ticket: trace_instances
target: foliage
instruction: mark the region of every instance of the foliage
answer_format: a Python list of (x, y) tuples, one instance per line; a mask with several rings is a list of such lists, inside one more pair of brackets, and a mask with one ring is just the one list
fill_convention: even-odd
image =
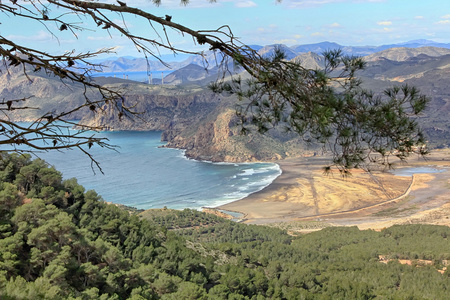
[[(46, 150), (57, 150), (74, 148), (86, 153), (100, 169), (98, 162), (91, 156), (89, 149), (95, 145), (108, 148), (114, 148), (107, 140), (91, 135), (80, 134), (85, 130), (100, 130), (105, 128), (78, 124), (82, 131), (74, 133), (68, 130), (75, 125), (73, 114), (80, 111), (96, 114), (112, 108), (120, 119), (127, 117), (131, 118), (140, 113), (134, 110), (135, 103), (126, 103), (122, 91), (98, 84), (91, 77), (92, 73), (101, 71), (101, 65), (93, 64), (91, 60), (101, 54), (113, 53), (115, 41), (111, 39), (112, 47), (79, 53), (75, 50), (55, 54), (0, 35), (0, 58), (2, 62), (0, 72), (23, 72), (30, 82), (30, 75), (36, 72), (60, 79), (67, 86), (77, 85), (82, 87), (85, 102), (68, 108), (58, 108), (53, 111), (45, 112), (30, 125), (23, 125), (12, 119), (11, 111), (37, 109), (27, 106), (27, 101), (31, 96), (27, 94), (17, 99), (3, 99), (0, 103), (0, 111), (4, 114), (0, 121), (1, 151), (19, 151), (23, 153)], [(159, 56), (160, 50), (165, 49), (174, 53), (183, 53), (204, 56), (203, 52), (197, 52), (175, 47), (170, 40), (168, 30), (192, 37), (195, 44), (208, 45), (214, 50), (221, 51), (227, 56), (240, 50), (240, 44), (226, 25), (214, 30), (193, 30), (171, 20), (171, 16), (160, 17), (120, 1), (111, 4), (107, 1), (51, 0), (47, 1), (25, 0), (23, 1), (9, 1), (0, 3), (0, 11), (10, 23), (31, 20), (40, 25), (58, 40), (58, 35), (65, 30), (77, 38), (79, 32), (102, 30), (106, 36), (116, 33), (128, 39), (133, 46), (147, 58), (151, 57), (164, 63)], [(147, 35), (142, 36), (137, 33), (138, 29), (127, 26), (126, 18), (143, 19), (148, 25)], [(123, 22), (116, 22), (117, 14)], [(156, 6), (162, 1), (153, 1)], [(181, 1), (183, 5), (190, 1)]]
[(210, 85), (215, 92), (226, 92), (238, 95), (242, 102), (238, 107), (237, 112), (244, 134), (254, 125), (260, 132), (265, 132), (276, 126), (284, 126), (286, 130), (299, 134), (305, 141), (318, 143), (333, 154), (333, 163), (344, 175), (352, 168), (370, 168), (371, 164), (391, 166), (388, 158), (392, 155), (404, 161), (411, 153), (426, 154), (424, 134), (415, 119), (425, 108), (430, 99), (415, 88), (407, 85), (385, 89), (383, 96), (361, 88), (362, 81), (357, 77), (357, 72), (365, 68), (364, 58), (343, 55), (341, 50), (326, 51), (324, 55), (325, 63), (324, 69), (307, 69), (292, 61), (287, 61), (281, 49), (276, 48), (272, 57), (258, 59), (258, 65), (254, 66), (255, 54), (241, 55), (234, 59), (253, 76), (245, 81), (236, 75), (232, 81), (220, 81)]
[[(211, 87), (218, 92), (225, 91), (237, 94), (243, 101), (237, 112), (245, 131), (248, 125), (254, 125), (263, 132), (277, 125), (283, 125), (287, 129), (303, 136), (306, 141), (318, 142), (334, 154), (333, 162), (345, 174), (350, 168), (367, 167), (372, 163), (381, 163), (389, 166), (389, 156), (394, 155), (403, 160), (412, 152), (427, 153), (423, 147), (425, 139), (414, 117), (420, 114), (429, 100), (415, 88), (406, 86), (387, 89), (384, 95), (375, 95), (371, 92), (362, 90), (356, 74), (365, 64), (361, 58), (343, 56), (341, 51), (331, 51), (324, 53), (326, 64), (323, 70), (306, 69), (292, 61), (286, 61), (282, 51), (277, 49), (271, 58), (262, 57), (249, 46), (241, 44), (227, 25), (214, 30), (194, 30), (172, 21), (172, 16), (159, 17), (120, 1), (114, 4), (96, 1), (64, 0), (50, 0), (46, 1), (28, 0), (0, 4), (0, 11), (11, 19), (18, 20), (25, 18), (41, 23), (56, 37), (58, 31), (70, 31), (76, 36), (76, 32), (98, 28), (105, 30), (105, 34), (115, 32), (127, 38), (146, 58), (151, 57), (159, 60), (159, 48), (177, 52), (207, 56), (202, 52), (193, 52), (183, 48), (175, 48), (171, 42), (166, 29), (172, 29), (184, 35), (192, 37), (195, 43), (206, 46), (215, 53), (217, 64), (224, 70), (223, 77)], [(104, 147), (111, 147), (107, 142), (94, 136), (66, 133), (68, 128), (73, 125), (69, 120), (72, 113), (85, 109), (95, 114), (112, 107), (117, 111), (118, 118), (131, 117), (139, 112), (133, 111), (134, 103), (126, 103), (121, 92), (98, 84), (90, 78), (91, 71), (100, 67), (89, 62), (91, 58), (103, 53), (111, 52), (113, 48), (103, 49), (90, 53), (67, 52), (62, 54), (51, 54), (19, 44), (0, 35), (0, 55), (7, 68), (20, 67), (25, 74), (40, 71), (56, 77), (69, 84), (81, 84), (85, 89), (85, 103), (63, 112), (48, 112), (30, 126), (23, 126), (10, 120), (9, 112), (18, 109), (32, 109), (23, 105), (27, 98), (7, 99), (0, 103), (0, 109), (7, 117), (0, 119), (0, 144), (12, 146), (9, 150), (24, 151), (77, 148), (90, 156), (94, 163), (98, 164), (88, 152), (94, 144)], [(129, 17), (149, 21), (148, 35), (142, 36), (125, 23)], [(235, 74), (229, 67), (233, 61), (251, 76), (247, 82), (235, 76), (230, 81), (228, 75)], [(74, 15), (84, 21), (80, 23), (72, 21)], [(123, 22), (113, 21), (117, 13)], [(78, 63), (83, 63), (88, 68), (82, 68)], [(102, 128), (83, 127), (91, 130)], [(66, 122), (64, 126), (55, 121)], [(153, 1), (156, 6), (162, 1)], [(180, 1), (184, 5), (190, 1)], [(206, 69), (209, 63), (205, 60)]]
[[(449, 245), (450, 228), (442, 226), (420, 225), (396, 226), (380, 231), (361, 231), (356, 228), (328, 228), (299, 237), (292, 237), (279, 229), (241, 224), (190, 210), (167, 212), (173, 231), (159, 225), (165, 217), (150, 216), (147, 221), (114, 205), (108, 205), (93, 191), (86, 191), (73, 179), (61, 181), (61, 174), (41, 160), (31, 160), (29, 155), (1, 155), (0, 167), (0, 299), (7, 299), (371, 299), (375, 298), (396, 299), (446, 299), (450, 278), (448, 271), (438, 272), (446, 267), (450, 258)], [(189, 221), (197, 226), (180, 228), (176, 223), (185, 224)], [(399, 264), (399, 259), (410, 259), (413, 265)], [(389, 262), (381, 264), (380, 257), (388, 258)]]

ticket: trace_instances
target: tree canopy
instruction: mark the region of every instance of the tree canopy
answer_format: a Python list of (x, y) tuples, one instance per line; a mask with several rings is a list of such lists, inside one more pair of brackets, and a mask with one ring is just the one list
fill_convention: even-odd
[(2, 154), (0, 164), (0, 299), (7, 299), (376, 299), (447, 299), (450, 280), (449, 259), (450, 227), (416, 224), (391, 227), (380, 231), (367, 230), (361, 231), (354, 227), (331, 227), (315, 232), (295, 237), (277, 228), (237, 223), (194, 210), (167, 210), (163, 213), (143, 214), (141, 218), (113, 204), (106, 204), (94, 190), (86, 191), (75, 179), (61, 180), (61, 174), (42, 160), (31, 160), (28, 154)]
[[(217, 92), (235, 93), (242, 100), (237, 108), (237, 114), (242, 124), (243, 132), (254, 126), (262, 133), (274, 126), (282, 126), (303, 136), (307, 142), (317, 142), (333, 153), (333, 162), (344, 174), (351, 167), (369, 167), (370, 163), (381, 163), (389, 165), (388, 157), (393, 154), (403, 160), (412, 152), (425, 153), (425, 139), (415, 119), (424, 109), (429, 99), (413, 87), (406, 86), (387, 89), (382, 96), (362, 89), (356, 73), (365, 66), (361, 58), (344, 56), (340, 51), (325, 52), (326, 67), (321, 70), (309, 70), (292, 61), (287, 61), (281, 51), (277, 50), (271, 58), (263, 57), (250, 47), (241, 43), (227, 25), (211, 30), (200, 30), (186, 27), (173, 21), (171, 16), (157, 16), (125, 2), (65, 0), (25, 0), (0, 3), (0, 11), (10, 20), (30, 19), (43, 26), (56, 38), (61, 31), (69, 31), (74, 35), (83, 30), (105, 30), (105, 37), (114, 32), (126, 37), (144, 57), (161, 60), (158, 54), (161, 48), (177, 53), (195, 54), (204, 57), (206, 52), (195, 52), (173, 46), (166, 31), (171, 30), (193, 38), (193, 43), (205, 46), (207, 50), (216, 53), (216, 63), (224, 69), (223, 75), (210, 87)], [(139, 112), (133, 111), (133, 103), (126, 103), (120, 91), (97, 84), (90, 76), (92, 71), (101, 67), (90, 60), (100, 54), (113, 52), (113, 47), (82, 53), (75, 50), (58, 54), (50, 53), (17, 42), (0, 35), (0, 52), (5, 72), (12, 68), (21, 68), (25, 74), (39, 71), (58, 78), (69, 85), (79, 82), (84, 88), (85, 103), (68, 110), (47, 112), (30, 125), (25, 126), (10, 119), (9, 112), (19, 109), (34, 109), (23, 104), (28, 98), (4, 99), (0, 104), (3, 115), (0, 119), (1, 144), (8, 150), (22, 151), (53, 150), (77, 148), (89, 155), (89, 150), (92, 146), (111, 147), (108, 142), (95, 136), (69, 133), (67, 129), (75, 124), (70, 119), (70, 115), (84, 108), (98, 114), (106, 107), (114, 107), (119, 118), (136, 116)], [(130, 17), (143, 19), (148, 22), (148, 35), (139, 35), (124, 23), (115, 21), (118, 14), (123, 21)], [(230, 62), (235, 64), (251, 76), (245, 80), (231, 71)], [(153, 0), (154, 5), (160, 5), (162, 0)], [(73, 15), (82, 21), (73, 22)], [(82, 127), (86, 130), (102, 128)], [(211, 62), (205, 61), (205, 67)], [(181, 4), (189, 4), (185, 0)]]

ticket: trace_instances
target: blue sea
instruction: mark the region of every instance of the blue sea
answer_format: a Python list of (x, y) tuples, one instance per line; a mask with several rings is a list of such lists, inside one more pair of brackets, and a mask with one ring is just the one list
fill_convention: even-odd
[(64, 179), (75, 177), (87, 190), (94, 189), (102, 196), (105, 201), (127, 205), (142, 209), (159, 208), (165, 207), (175, 209), (213, 207), (241, 199), (252, 193), (259, 191), (268, 185), (282, 173), (277, 164), (269, 163), (218, 163), (204, 162), (188, 159), (184, 155), (183, 150), (160, 148), (165, 144), (160, 141), (161, 132), (149, 132), (117, 131), (115, 132), (101, 132), (96, 135), (108, 138), (110, 143), (119, 146), (118, 152), (94, 146), (91, 151), (95, 159), (99, 161), (104, 174), (91, 167), (91, 163), (88, 157), (79, 151), (73, 150), (62, 152), (39, 153), (39, 157), (46, 160), (50, 164), (63, 173)]
[(160, 80), (161, 78), (166, 76), (173, 72), (173, 70), (167, 70), (163, 71), (148, 71), (126, 72), (105, 72), (95, 73), (91, 75), (94, 77), (102, 76), (107, 77), (113, 77), (131, 80), (139, 82), (143, 82), (147, 83), (151, 80), (156, 79), (154, 80), (159, 79)]

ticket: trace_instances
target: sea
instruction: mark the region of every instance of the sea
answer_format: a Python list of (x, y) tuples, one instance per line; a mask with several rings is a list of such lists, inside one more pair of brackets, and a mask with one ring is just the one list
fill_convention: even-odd
[(163, 71), (148, 71), (126, 72), (106, 72), (96, 73), (92, 74), (92, 77), (104, 76), (105, 77), (114, 77), (124, 79), (131, 80), (139, 82), (149, 83), (155, 79), (155, 84), (156, 80), (160, 80), (166, 76), (173, 72), (173, 70), (165, 70)]
[(118, 146), (117, 151), (110, 150), (94, 145), (90, 151), (94, 158), (100, 163), (103, 173), (99, 171), (87, 156), (78, 150), (68, 150), (63, 152), (53, 151), (37, 154), (62, 173), (64, 179), (74, 178), (88, 190), (95, 190), (105, 201), (135, 207), (139, 209), (164, 208), (181, 209), (187, 208), (198, 209), (205, 207), (214, 207), (241, 199), (266, 187), (282, 173), (280, 167), (274, 163), (216, 163), (186, 159), (183, 150), (166, 148), (162, 148), (161, 132), (153, 131), (148, 132), (136, 131), (114, 131), (96, 133), (97, 136), (109, 139), (109, 143)]

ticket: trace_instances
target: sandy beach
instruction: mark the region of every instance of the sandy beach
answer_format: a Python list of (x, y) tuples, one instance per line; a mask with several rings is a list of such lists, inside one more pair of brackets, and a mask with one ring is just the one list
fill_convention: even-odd
[(356, 225), (362, 229), (370, 228), (377, 229), (397, 224), (417, 222), (449, 225), (450, 207), (450, 150), (433, 151), (426, 159), (409, 159), (407, 164), (397, 164), (395, 168), (428, 167), (442, 171), (437, 173), (419, 174), (413, 176), (398, 176), (388, 172), (372, 172), (368, 173), (361, 170), (352, 170), (352, 176), (343, 179), (339, 174), (327, 175), (323, 174), (323, 168), (327, 163), (327, 159), (315, 157), (285, 160), (277, 162), (282, 169), (282, 173), (274, 182), (264, 189), (241, 200), (217, 207), (220, 209), (244, 213), (244, 223), (255, 224), (287, 224), (320, 222), (324, 226), (331, 226), (335, 225), (350, 226)]

